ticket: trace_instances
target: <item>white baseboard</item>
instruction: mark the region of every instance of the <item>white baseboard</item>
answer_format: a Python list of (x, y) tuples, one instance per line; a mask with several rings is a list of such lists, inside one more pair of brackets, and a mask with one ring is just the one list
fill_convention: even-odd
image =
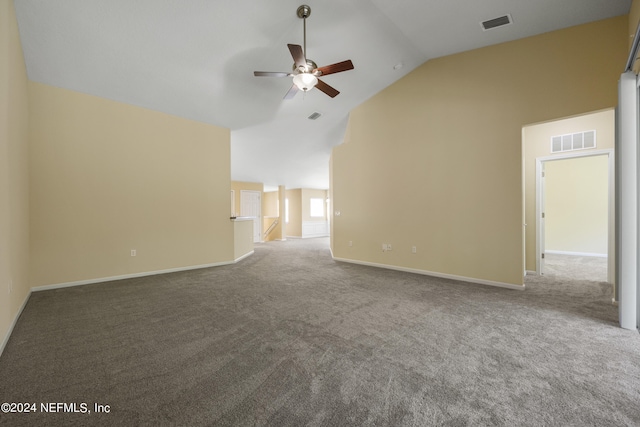
[(609, 256), (605, 253), (595, 253), (581, 252), (563, 251), (549, 250), (545, 250), (545, 253), (549, 254), (568, 255), (574, 256), (595, 257), (601, 257), (606, 258)]
[(253, 250), (243, 255), (236, 259), (235, 259), (233, 263), (236, 263), (252, 255), (255, 251)]
[(2, 342), (0, 345), (0, 356), (1, 356), (6, 346), (15, 326), (25, 307), (31, 295), (31, 291), (29, 291), (10, 325)]
[(537, 272), (535, 271), (529, 270), (525, 270), (525, 276), (536, 276), (537, 274)]
[(253, 251), (238, 259), (233, 261), (215, 263), (183, 267), (145, 272), (135, 273), (123, 275), (84, 280), (32, 287), (30, 291), (34, 292), (71, 287), (112, 281), (156, 275), (184, 271), (206, 268), (228, 265), (232, 264), (254, 252)]
[(423, 270), (376, 263), (342, 258), (333, 257), (333, 252), (332, 256), (334, 260), (344, 262), (369, 266), (418, 274), (442, 278), (449, 279), (471, 283), (493, 286), (517, 290), (524, 290), (526, 285), (517, 285), (506, 283), (455, 275), (434, 272)]

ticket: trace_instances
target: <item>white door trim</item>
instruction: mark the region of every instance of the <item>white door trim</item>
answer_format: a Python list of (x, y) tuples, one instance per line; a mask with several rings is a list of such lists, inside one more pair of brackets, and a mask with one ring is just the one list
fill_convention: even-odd
[(618, 287), (619, 315), (620, 327), (636, 331), (640, 317), (638, 311), (640, 304), (638, 300), (639, 295), (638, 270), (638, 166), (638, 80), (633, 70), (622, 74), (619, 83), (618, 129), (616, 142), (619, 172), (618, 205), (619, 213), (618, 236), (619, 240)]
[(615, 193), (614, 189), (615, 181), (615, 158), (613, 149), (602, 149), (597, 150), (574, 152), (536, 158), (536, 273), (539, 275), (544, 273), (544, 268), (541, 257), (542, 251), (544, 248), (544, 227), (541, 227), (543, 199), (544, 195), (542, 181), (542, 173), (545, 162), (555, 161), (576, 158), (599, 156), (604, 155), (608, 156), (608, 255), (607, 278), (608, 282), (614, 284), (615, 262)]

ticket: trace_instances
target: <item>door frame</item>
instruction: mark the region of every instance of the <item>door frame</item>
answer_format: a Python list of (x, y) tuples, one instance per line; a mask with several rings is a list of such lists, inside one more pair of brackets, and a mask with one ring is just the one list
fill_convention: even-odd
[[(262, 192), (255, 190), (240, 190), (240, 206), (241, 216), (245, 216), (252, 217), (254, 222), (254, 230), (252, 234), (254, 239), (254, 243), (263, 242), (262, 231)], [(258, 198), (258, 216), (250, 216), (246, 215), (246, 211), (244, 206), (244, 200), (243, 195), (248, 193), (252, 193), (257, 194)]]
[(608, 159), (608, 234), (607, 282), (611, 284), (615, 283), (615, 201), (615, 160), (614, 149), (602, 149), (578, 152), (570, 152), (556, 155), (540, 157), (536, 158), (536, 273), (540, 275), (544, 274), (544, 263), (542, 257), (542, 249), (544, 249), (544, 228), (541, 223), (544, 192), (542, 172), (546, 162), (586, 157), (602, 156), (606, 155)]

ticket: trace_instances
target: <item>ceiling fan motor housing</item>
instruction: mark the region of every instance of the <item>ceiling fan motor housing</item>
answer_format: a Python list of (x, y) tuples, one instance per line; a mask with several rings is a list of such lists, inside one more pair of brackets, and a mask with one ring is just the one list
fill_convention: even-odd
[(311, 73), (318, 68), (317, 64), (312, 60), (308, 59), (306, 59), (306, 65), (302, 65), (298, 68), (294, 62), (293, 67), (292, 66), (293, 71), (297, 71), (299, 73)]

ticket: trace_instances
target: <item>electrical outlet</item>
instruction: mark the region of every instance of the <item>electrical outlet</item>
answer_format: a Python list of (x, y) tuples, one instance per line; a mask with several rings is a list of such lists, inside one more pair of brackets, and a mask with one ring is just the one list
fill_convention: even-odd
[(134, 249), (132, 249), (131, 252), (131, 256), (134, 257), (137, 255), (137, 251)]
[(8, 282), (8, 293), (11, 294), (13, 286), (12, 280), (11, 278)]
[(353, 242), (351, 241), (349, 241), (348, 244), (349, 247), (352, 247), (353, 246)]
[(411, 251), (413, 254), (417, 253), (417, 248), (416, 246), (412, 246)]

